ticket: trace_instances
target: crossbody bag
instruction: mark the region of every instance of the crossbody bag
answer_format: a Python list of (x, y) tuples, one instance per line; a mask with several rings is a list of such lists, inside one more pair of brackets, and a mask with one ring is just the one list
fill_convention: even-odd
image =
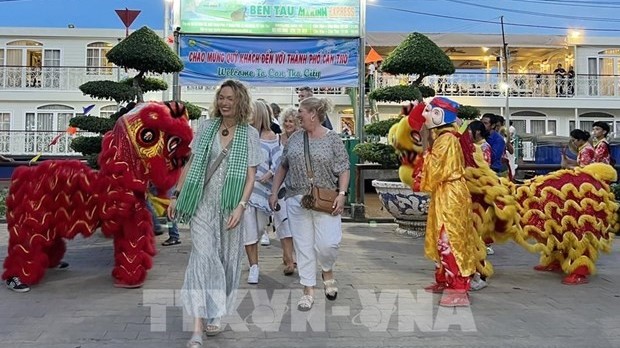
[(309, 145), (309, 141), (307, 132), (304, 132), (304, 153), (306, 169), (310, 184), (310, 189), (308, 193), (302, 197), (301, 205), (305, 208), (308, 209), (331, 214), (334, 211), (333, 204), (339, 193), (337, 190), (317, 187), (314, 183), (314, 174), (310, 157)]

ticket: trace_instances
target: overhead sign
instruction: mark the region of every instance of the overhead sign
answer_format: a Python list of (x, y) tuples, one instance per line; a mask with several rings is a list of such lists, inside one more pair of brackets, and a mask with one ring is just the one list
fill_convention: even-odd
[(238, 79), (254, 86), (283, 86), (338, 87), (349, 86), (354, 87), (358, 85), (359, 39), (300, 39), (236, 38), (209, 37), (194, 35), (182, 35), (180, 39), (180, 55), (185, 67), (180, 76), (181, 85), (216, 85), (226, 79)]
[(181, 0), (180, 23), (182, 32), (192, 34), (231, 34), (269, 36), (303, 36), (360, 37), (360, 0)]

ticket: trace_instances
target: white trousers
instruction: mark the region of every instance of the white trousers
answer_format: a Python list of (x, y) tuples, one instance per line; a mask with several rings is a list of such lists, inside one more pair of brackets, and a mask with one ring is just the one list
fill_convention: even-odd
[(297, 265), (301, 284), (308, 287), (316, 285), (317, 265), (317, 261), (323, 271), (331, 271), (335, 264), (337, 257), (342, 236), (341, 223), (341, 215), (333, 216), (331, 214), (319, 212), (303, 208), (300, 204), (302, 196), (298, 195), (287, 199), (287, 208), (290, 226), (295, 228), (291, 229), (297, 260)]
[(251, 245), (257, 243), (269, 221), (269, 216), (267, 213), (252, 206), (248, 205), (244, 212), (242, 217), (243, 221), (244, 245)]
[(280, 206), (280, 210), (273, 213), (273, 217), (274, 225), (276, 229), (276, 235), (279, 240), (285, 238), (292, 237), (286, 202), (287, 201), (283, 199), (279, 199), (278, 203)]

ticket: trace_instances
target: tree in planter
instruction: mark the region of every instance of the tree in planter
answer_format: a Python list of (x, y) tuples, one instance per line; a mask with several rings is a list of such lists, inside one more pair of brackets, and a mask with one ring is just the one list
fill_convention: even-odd
[[(369, 98), (376, 101), (401, 103), (408, 101), (421, 100), (435, 95), (435, 91), (430, 87), (421, 85), (421, 81), (426, 77), (432, 75), (446, 75), (454, 73), (454, 66), (447, 55), (434, 43), (421, 33), (412, 33), (398, 46), (388, 56), (382, 63), (382, 71), (394, 75), (402, 74), (418, 76), (410, 85), (403, 85), (378, 88), (369, 94)], [(357, 145), (354, 149), (360, 157), (369, 161), (377, 162), (387, 167), (398, 167), (399, 163), (394, 149), (391, 145), (370, 142)], [(378, 125), (376, 129), (381, 131), (375, 135), (382, 136), (387, 136), (391, 126), (399, 121), (399, 119), (387, 120), (388, 126)], [(364, 127), (367, 134), (372, 135), (373, 128), (366, 128), (370, 126), (373, 127), (376, 123)]]
[(382, 71), (390, 74), (397, 75), (401, 74), (416, 76), (416, 79), (409, 85), (382, 87), (370, 93), (369, 98), (377, 101), (392, 102), (396, 102), (411, 101), (435, 95), (435, 91), (430, 87), (421, 85), (421, 83), (426, 76), (437, 75), (441, 76), (453, 74), (455, 70), (453, 63), (443, 50), (423, 34), (415, 32), (411, 34), (389, 54), (382, 64)]
[[(156, 33), (146, 26), (134, 32), (109, 51), (106, 55), (108, 61), (122, 68), (134, 70), (138, 72), (135, 76), (123, 80), (119, 82), (107, 80), (87, 82), (79, 87), (83, 93), (96, 99), (105, 100), (112, 100), (119, 104), (128, 103), (127, 107), (123, 108), (108, 118), (81, 116), (75, 117), (70, 120), (69, 125), (83, 130), (101, 134), (92, 137), (79, 136), (72, 141), (71, 148), (87, 157), (89, 165), (97, 168), (97, 158), (100, 151), (103, 134), (112, 129), (116, 120), (137, 102), (143, 102), (145, 93), (153, 91), (162, 91), (168, 88), (167, 83), (160, 78), (148, 77), (144, 75), (151, 73), (159, 74), (180, 72), (183, 68), (183, 62)], [(185, 102), (191, 120), (200, 118), (200, 109)]]
[[(401, 103), (416, 100), (420, 101), (424, 98), (435, 96), (435, 90), (429, 86), (421, 85), (422, 80), (428, 76), (435, 75), (449, 75), (456, 71), (452, 62), (442, 49), (424, 35), (419, 33), (412, 33), (397, 47), (387, 57), (382, 64), (382, 71), (395, 75), (403, 74), (416, 76), (415, 80), (409, 85), (401, 85), (378, 88), (369, 94), (369, 98), (376, 101)], [(398, 167), (398, 162), (394, 163), (383, 154), (396, 151), (391, 145), (370, 143), (356, 145), (360, 157), (376, 162), (391, 166)], [(461, 119), (468, 120), (473, 119), (480, 115), (479, 109), (469, 106), (460, 106), (458, 115)], [(395, 118), (388, 127), (377, 125), (378, 135), (386, 137), (391, 126), (399, 121)], [(366, 128), (371, 125), (364, 127), (369, 135), (374, 130)], [(381, 158), (385, 158), (383, 162), (376, 161)], [(404, 114), (409, 113), (405, 110)]]
[[(386, 168), (397, 168), (399, 165), (399, 161), (396, 153), (392, 145), (380, 143), (376, 141), (372, 141), (358, 144), (353, 148), (353, 152), (359, 156), (362, 160), (370, 162), (375, 162)], [(377, 140), (381, 137), (387, 136), (390, 129), (393, 125), (399, 122), (401, 118), (392, 118), (365, 125), (364, 130), (367, 135)]]

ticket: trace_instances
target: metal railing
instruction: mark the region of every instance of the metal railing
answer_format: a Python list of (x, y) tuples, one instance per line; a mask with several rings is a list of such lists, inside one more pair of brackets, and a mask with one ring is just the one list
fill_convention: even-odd
[[(607, 97), (620, 96), (620, 75), (577, 75), (573, 78), (557, 77), (552, 74), (511, 74), (506, 83), (511, 97)], [(448, 76), (430, 76), (425, 78), (422, 83), (433, 88), (438, 95), (455, 96), (472, 96), (489, 97), (505, 95), (506, 87), (502, 84), (503, 75), (495, 73), (458, 73)], [(408, 84), (415, 80), (417, 76), (400, 75), (376, 74), (376, 87), (382, 87)]]
[[(115, 81), (134, 76), (137, 72), (116, 67), (73, 67), (69, 66), (47, 67), (0, 66), (0, 90), (56, 90), (77, 91), (80, 85), (89, 81), (106, 80)], [(620, 75), (595, 75), (579, 74), (572, 78), (559, 78), (551, 74), (510, 74), (508, 82), (509, 92), (512, 97), (620, 97)], [(490, 97), (504, 95), (506, 89), (502, 87), (503, 76), (497, 73), (473, 72), (460, 72), (449, 76), (429, 76), (423, 80), (423, 84), (434, 88), (437, 94), (451, 96), (473, 96)], [(408, 84), (416, 79), (416, 76), (375, 73), (373, 86), (382, 87)], [(323, 87), (314, 89), (315, 94), (346, 95), (346, 88)], [(213, 90), (215, 87), (183, 86), (182, 91)], [(289, 87), (281, 87), (281, 89), (293, 90)]]
[[(80, 131), (73, 135), (66, 133), (66, 131), (0, 131), (0, 153), (12, 156), (18, 156), (35, 155), (40, 153), (44, 155), (69, 156), (82, 156), (82, 154), (74, 151), (70, 148), (71, 141), (78, 136), (92, 136), (97, 134), (95, 133)], [(53, 144), (54, 138), (60, 136)]]

